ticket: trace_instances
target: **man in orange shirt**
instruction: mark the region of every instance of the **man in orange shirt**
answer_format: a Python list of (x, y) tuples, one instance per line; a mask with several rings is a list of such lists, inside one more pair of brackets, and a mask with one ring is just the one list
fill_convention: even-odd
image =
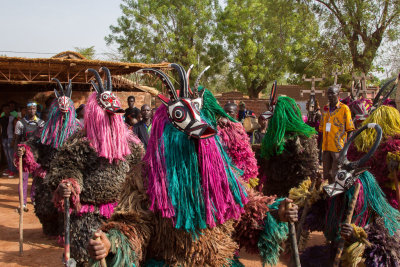
[(339, 95), (340, 87), (336, 85), (328, 87), (327, 94), (329, 104), (324, 107), (323, 117), (319, 126), (319, 131), (323, 133), (323, 138), (322, 149), (323, 153), (322, 157), (323, 167), (323, 178), (329, 180), (329, 183), (332, 183), (338, 169), (338, 163), (339, 153), (343, 147), (347, 138), (347, 134), (355, 129), (351, 116), (351, 112), (348, 106), (339, 101)]

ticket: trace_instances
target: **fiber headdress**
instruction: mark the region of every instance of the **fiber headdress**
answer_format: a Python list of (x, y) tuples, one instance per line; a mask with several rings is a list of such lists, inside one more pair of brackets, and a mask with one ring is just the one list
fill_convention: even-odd
[(289, 133), (291, 137), (302, 135), (309, 137), (317, 133), (315, 129), (305, 124), (301, 116), (301, 112), (293, 98), (281, 96), (278, 100), (274, 109), (274, 113), (269, 122), (267, 132), (262, 142), (261, 151), (262, 157), (267, 159), (275, 155), (282, 154), (285, 148), (285, 140), (288, 136)]
[[(104, 85), (98, 72), (92, 69), (88, 70), (94, 73), (98, 84), (97, 86), (92, 80), (92, 84), (96, 91), (89, 96), (85, 109), (84, 118), (84, 128), (86, 133), (86, 137), (89, 139), (91, 144), (101, 158), (102, 157), (107, 158), (110, 163), (115, 160), (124, 160), (125, 156), (132, 154), (128, 143), (132, 142), (136, 144), (140, 142), (128, 129), (122, 118), (120, 108), (120, 103), (116, 96), (112, 93), (111, 76), (107, 68), (102, 67), (106, 74), (106, 81)], [(98, 99), (109, 100), (106, 104)]]
[[(234, 171), (231, 161), (222, 147), (219, 137), (214, 134), (203, 139), (203, 134), (207, 133), (203, 124), (214, 130), (208, 133), (216, 133), (212, 125), (216, 125), (215, 116), (223, 113), (222, 108), (218, 106), (215, 99), (207, 89), (200, 90), (196, 83), (194, 90), (189, 90), (187, 75), (181, 75), (181, 85), (187, 86), (187, 89), (181, 87), (181, 98), (172, 88), (172, 84), (164, 73), (158, 70), (145, 69), (144, 71), (155, 73), (167, 84), (170, 91), (171, 103), (165, 97), (162, 99), (165, 103), (158, 108), (153, 119), (149, 143), (144, 159), (148, 182), (148, 193), (151, 210), (160, 212), (163, 217), (171, 218), (176, 228), (195, 233), (199, 230), (207, 227), (213, 227), (217, 224), (233, 218), (237, 219), (243, 211), (243, 207), (247, 200), (245, 191)], [(197, 133), (190, 130), (190, 123), (187, 131), (174, 120), (182, 118), (181, 114), (174, 114), (175, 103), (184, 100), (182, 104), (186, 106), (179, 110), (202, 124), (202, 130)], [(192, 107), (198, 116), (193, 116), (188, 105), (187, 94), (203, 96), (204, 102), (196, 108), (195, 104), (200, 101), (191, 102)], [(184, 73), (183, 68), (175, 66), (179, 73)]]
[(61, 92), (59, 92), (54, 88), (56, 99), (52, 103), (50, 107), (49, 113), (49, 117), (42, 131), (41, 138), (41, 144), (49, 145), (57, 149), (62, 146), (65, 140), (66, 140), (81, 127), (76, 117), (76, 113), (73, 102), (71, 99), (72, 91), (71, 81), (70, 80), (65, 93), (64, 92), (63, 87), (58, 79), (53, 78), (57, 83)]
[[(392, 107), (382, 105), (372, 112), (368, 118), (364, 121), (362, 125), (366, 125), (370, 123), (376, 123), (380, 125), (383, 131), (384, 138), (392, 136), (400, 135), (400, 114), (398, 110)], [(370, 149), (373, 144), (376, 137), (376, 132), (372, 129), (368, 129), (363, 132), (356, 138), (354, 143), (358, 151), (366, 152)]]

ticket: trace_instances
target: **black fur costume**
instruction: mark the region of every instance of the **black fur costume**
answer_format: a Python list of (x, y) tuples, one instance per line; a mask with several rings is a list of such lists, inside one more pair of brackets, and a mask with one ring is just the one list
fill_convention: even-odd
[(296, 187), (304, 180), (308, 177), (313, 179), (318, 176), (318, 149), (316, 136), (309, 138), (302, 135), (292, 138), (289, 133), (285, 141), (285, 149), (282, 154), (273, 156), (269, 159), (262, 159), (260, 166), (260, 173), (264, 184), (263, 191), (265, 195), (276, 195), (279, 197), (288, 196), (289, 190), (294, 187)]
[[(67, 140), (55, 158), (51, 163), (51, 169), (48, 175), (48, 183), (54, 192), (60, 183), (66, 179), (75, 180), (79, 185), (81, 192), (79, 196), (81, 205), (87, 204), (96, 206), (94, 211), (81, 214), (75, 213), (71, 213), (71, 257), (75, 259), (79, 265), (84, 265), (88, 260), (87, 247), (88, 241), (93, 235), (93, 233), (107, 218), (101, 215), (99, 209), (99, 205), (114, 202), (118, 202), (127, 173), (140, 161), (144, 150), (142, 144), (130, 144), (130, 148), (132, 153), (125, 157), (125, 161), (115, 161), (111, 165), (108, 159), (98, 156), (97, 152), (91, 146), (89, 141), (81, 131), (75, 134)], [(75, 208), (77, 210), (76, 203), (72, 203)]]

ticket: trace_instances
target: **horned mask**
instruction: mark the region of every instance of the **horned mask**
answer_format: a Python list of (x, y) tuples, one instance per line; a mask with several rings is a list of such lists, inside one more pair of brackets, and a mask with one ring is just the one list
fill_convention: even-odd
[(193, 66), (190, 67), (187, 73), (186, 72), (181, 65), (173, 63), (168, 66), (171, 67), (177, 71), (180, 79), (180, 90), (176, 90), (168, 76), (163, 72), (159, 70), (151, 68), (142, 69), (137, 72), (150, 73), (155, 74), (167, 88), (170, 98), (168, 98), (163, 95), (158, 95), (162, 103), (167, 107), (168, 117), (176, 129), (196, 139), (203, 139), (211, 137), (216, 134), (216, 130), (203, 120), (200, 115), (203, 104), (203, 98), (204, 90), (200, 91), (198, 90), (200, 78), (209, 67), (201, 72), (194, 85), (194, 90), (192, 91), (189, 85), (189, 80), (190, 72)]
[[(112, 84), (111, 75), (109, 69), (105, 67), (101, 67), (98, 73), (95, 69), (88, 68), (86, 72), (92, 72), (97, 82), (97, 85), (92, 79), (91, 82), (92, 85), (96, 91), (97, 95), (97, 102), (101, 108), (107, 112), (112, 114), (119, 113), (124, 113), (124, 110), (120, 108), (120, 107), (117, 103), (117, 99), (115, 95), (112, 91)], [(104, 71), (106, 76), (104, 83), (101, 78), (99, 72), (101, 72)]]
[[(382, 137), (382, 129), (378, 124), (374, 123), (370, 123), (360, 128), (357, 132), (352, 135), (340, 153), (339, 158), (339, 168), (336, 174), (334, 183), (324, 186), (324, 190), (330, 197), (341, 194), (347, 191), (355, 182), (360, 174), (367, 169), (363, 166), (375, 152), (378, 147)], [(369, 152), (360, 159), (354, 162), (350, 162), (347, 158), (347, 152), (350, 145), (360, 133), (369, 128), (373, 128), (376, 130), (377, 134), (375, 141)]]
[(58, 85), (60, 91), (57, 91), (57, 89), (54, 89), (55, 95), (57, 97), (58, 105), (60, 111), (65, 113), (68, 112), (68, 111), (70, 107), (70, 103), (72, 92), (72, 87), (71, 80), (69, 80), (69, 82), (66, 88), (66, 92), (64, 92), (64, 89), (62, 85), (58, 79), (54, 78), (52, 78)]

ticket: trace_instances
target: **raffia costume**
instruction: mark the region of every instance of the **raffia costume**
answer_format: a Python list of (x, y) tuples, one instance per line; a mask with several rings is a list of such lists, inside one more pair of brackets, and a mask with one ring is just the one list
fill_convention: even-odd
[[(63, 231), (63, 217), (59, 214), (52, 201), (53, 192), (47, 183), (48, 179), (46, 175), (50, 169), (50, 165), (59, 150), (67, 139), (82, 127), (76, 117), (75, 108), (71, 99), (72, 89), (71, 82), (67, 85), (65, 93), (60, 82), (56, 79), (54, 79), (58, 84), (60, 91), (55, 90), (56, 98), (50, 106), (49, 117), (42, 130), (40, 136), (32, 138), (19, 146), (24, 146), (25, 152), (23, 159), (23, 167), (25, 172), (33, 173), (33, 177), (31, 198), (33, 202), (35, 214), (41, 222), (44, 234), (51, 236), (61, 236)], [(17, 157), (15, 163), (19, 164)]]
[(143, 147), (140, 142), (127, 128), (121, 116), (117, 114), (123, 112), (119, 107), (119, 103), (112, 91), (111, 76), (107, 68), (102, 68), (107, 78), (104, 84), (96, 70), (88, 69), (94, 73), (98, 84), (92, 83), (96, 91), (90, 95), (85, 108), (84, 129), (70, 137), (59, 151), (51, 164), (48, 174), (48, 182), (54, 192), (54, 204), (62, 213), (64, 209), (64, 201), (61, 191), (56, 189), (60, 183), (70, 183), (72, 187), (71, 204), (71, 234), (71, 257), (80, 265), (84, 265), (88, 260), (87, 247), (89, 239), (95, 230), (111, 216), (118, 202), (127, 174), (134, 170), (136, 164), (140, 162), (143, 154)]
[(111, 243), (111, 249), (106, 259), (108, 266), (237, 266), (241, 265), (234, 258), (235, 252), (241, 247), (260, 253), (265, 263), (276, 264), (278, 258), (280, 241), (286, 238), (287, 228), (286, 223), (278, 222), (268, 211), (276, 208), (279, 202), (273, 197), (262, 196), (245, 187), (226, 153), (216, 132), (216, 116), (227, 116), (210, 92), (206, 89), (198, 91), (197, 81), (193, 93), (189, 87), (185, 72), (182, 67), (176, 64), (170, 64), (179, 72), (181, 88), (179, 95), (165, 74), (153, 69), (144, 69), (143, 72), (155, 73), (163, 82), (169, 91), (171, 99), (160, 96), (163, 103), (157, 110), (153, 119), (151, 135), (143, 164), (142, 172), (132, 172), (125, 186), (119, 206), (109, 222), (102, 227)]
[(282, 96), (278, 98), (276, 105), (273, 110), (273, 114), (269, 122), (267, 132), (263, 140), (261, 148), (261, 155), (264, 160), (260, 164), (260, 182), (263, 186), (263, 190), (264, 194), (269, 195), (275, 194), (281, 197), (287, 196), (290, 189), (297, 186), (308, 177), (316, 179), (318, 175), (318, 154), (316, 132), (314, 129), (303, 122), (299, 108), (294, 100), (288, 97)]
[[(323, 231), (328, 242), (328, 246), (320, 246), (308, 248), (302, 255), (302, 266), (321, 266), (328, 265), (333, 262), (340, 236), (340, 225), (344, 222), (349, 205), (354, 196), (355, 187), (358, 183), (360, 187), (351, 221), (354, 232), (352, 240), (345, 242), (343, 253), (340, 259), (343, 266), (356, 266), (360, 263), (370, 266), (400, 266), (400, 213), (390, 206), (378, 184), (372, 174), (365, 170), (364, 166), (379, 144), (380, 139), (375, 136), (374, 147), (360, 160), (351, 163), (345, 159), (349, 144), (345, 145), (341, 154), (339, 170), (335, 178), (335, 183), (324, 187), (329, 196), (320, 189), (310, 190), (310, 181), (303, 182), (300, 187), (291, 190), (290, 197), (301, 207), (307, 202), (312, 205), (310, 211), (307, 215), (304, 231)], [(381, 128), (372, 123), (369, 128)]]

